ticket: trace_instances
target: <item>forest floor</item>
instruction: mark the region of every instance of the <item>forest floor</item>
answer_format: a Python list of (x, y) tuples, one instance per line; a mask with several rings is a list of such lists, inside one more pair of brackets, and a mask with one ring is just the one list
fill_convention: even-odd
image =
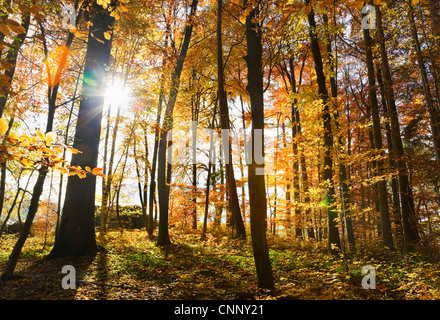
[[(241, 242), (222, 236), (217, 237), (210, 235), (202, 242), (198, 233), (183, 234), (178, 232), (171, 232), (172, 245), (166, 250), (159, 248), (142, 230), (126, 230), (122, 232), (110, 231), (103, 237), (98, 237), (98, 242), (107, 249), (94, 257), (78, 259), (46, 259), (54, 240), (36, 236), (28, 239), (16, 269), (18, 276), (0, 283), (0, 299), (60, 299), (64, 300), (101, 299), (147, 300), (186, 299), (196, 300), (207, 299), (230, 300), (235, 299), (285, 299), (318, 300), (341, 299), (355, 300), (380, 299), (394, 300), (413, 299), (440, 299), (440, 260), (421, 254), (403, 255), (397, 252), (387, 252), (370, 245), (369, 249), (342, 257), (331, 257), (326, 254), (324, 243), (300, 242), (287, 238), (269, 237), (270, 253), (276, 285), (276, 295), (257, 294), (255, 270), (250, 241)], [(17, 235), (4, 235), (0, 242), (0, 273), (5, 267), (7, 259), (16, 240)], [(362, 288), (362, 268), (365, 264), (376, 267), (376, 290), (366, 290)], [(75, 266), (77, 280), (76, 289), (63, 289), (61, 283), (64, 276), (61, 272), (63, 265)]]

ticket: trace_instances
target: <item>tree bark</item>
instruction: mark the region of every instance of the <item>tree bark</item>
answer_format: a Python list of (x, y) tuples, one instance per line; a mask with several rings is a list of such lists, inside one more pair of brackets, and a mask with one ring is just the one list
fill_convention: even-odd
[(246, 232), (241, 213), (240, 205), (239, 203), (235, 176), (233, 167), (231, 141), (230, 134), (230, 126), (229, 113), (226, 93), (224, 89), (223, 55), (222, 32), (222, 0), (218, 0), (217, 31), (217, 57), (218, 79), (219, 110), (221, 129), (227, 133), (225, 137), (222, 134), (222, 140), (225, 138), (228, 141), (222, 141), (224, 153), (226, 174), (226, 178), (230, 200), (230, 206), (231, 214), (236, 232), (236, 238), (246, 238)]
[(161, 130), (158, 154), (158, 175), (157, 180), (158, 184), (159, 206), (159, 225), (157, 245), (164, 246), (170, 243), (168, 228), (169, 190), (166, 183), (167, 149), (167, 137), (173, 125), (173, 114), (175, 105), (177, 98), (180, 82), (180, 78), (190, 41), (193, 28), (193, 24), (192, 21), (197, 8), (198, 0), (193, 0), (191, 6), (191, 10), (189, 18), (185, 28), (183, 43), (181, 49), (172, 77), (170, 93), (167, 106), (165, 112), (163, 123)]
[[(268, 246), (266, 236), (267, 203), (265, 186), (264, 163), (257, 162), (256, 146), (258, 146), (264, 156), (264, 103), (261, 36), (258, 24), (252, 21), (256, 16), (258, 8), (253, 8), (246, 18), (246, 24), (247, 54), (245, 58), (248, 70), (248, 81), (247, 90), (249, 94), (250, 100), (252, 119), (250, 162), (248, 166), (248, 179), (250, 210), (250, 221), (252, 244), (254, 258), (257, 274), (258, 289), (265, 289), (273, 292), (275, 288)], [(244, 5), (253, 5), (248, 3), (244, 0)]]
[[(366, 61), (368, 74), (369, 88), (369, 97), (373, 127), (373, 141), (374, 139), (373, 147), (376, 153), (379, 153), (381, 158), (383, 156), (382, 147), (383, 149), (378, 102), (376, 88), (376, 78), (374, 66), (374, 62), (372, 48), (372, 41), (369, 29), (365, 28), (363, 31), (364, 40), (366, 48)], [(394, 248), (391, 230), (391, 224), (389, 215), (388, 198), (386, 182), (383, 178), (384, 172), (384, 164), (383, 159), (380, 158), (376, 160), (376, 170), (375, 175), (380, 179), (377, 183), (381, 228), (382, 239), (384, 247), (390, 248)], [(367, 15), (364, 13), (363, 17)]]
[(345, 158), (344, 151), (346, 143), (344, 136), (341, 130), (340, 118), (336, 103), (338, 95), (337, 82), (335, 75), (337, 71), (335, 63), (335, 57), (332, 49), (331, 38), (328, 27), (328, 17), (325, 13), (323, 17), (326, 29), (327, 39), (327, 50), (328, 58), (331, 70), (330, 82), (331, 90), (331, 96), (334, 100), (336, 108), (334, 118), (335, 123), (338, 136), (338, 144), (339, 148), (338, 157), (339, 181), (342, 207), (342, 213), (345, 224), (348, 242), (350, 251), (355, 249), (355, 241), (351, 215), (351, 206), (348, 177), (347, 172), (347, 167), (345, 163)]
[(435, 107), (431, 90), (429, 83), (428, 74), (425, 65), (425, 60), (422, 51), (420, 42), (418, 36), (417, 27), (415, 21), (414, 12), (414, 8), (411, 0), (407, 1), (408, 9), (408, 15), (410, 26), (412, 38), (416, 51), (416, 56), (418, 65), (420, 72), (422, 83), (423, 90), (425, 98), (425, 103), (427, 110), (429, 114), (431, 129), (432, 137), (436, 158), (438, 164), (440, 164), (440, 115), (439, 110)]
[(391, 132), (392, 139), (395, 150), (396, 162), (398, 172), (401, 209), (401, 216), (404, 234), (405, 249), (408, 251), (414, 251), (414, 245), (419, 242), (419, 237), (415, 227), (416, 222), (412, 191), (409, 181), (407, 164), (401, 136), (399, 118), (393, 88), (393, 83), (386, 49), (385, 40), (381, 16), (381, 11), (379, 6), (375, 6), (376, 12), (376, 22), (378, 30), (380, 55), (386, 100), (390, 118)]
[[(27, 34), (30, 25), (31, 17), (30, 12), (23, 12), (21, 18), (21, 25), (26, 31), (17, 35), (14, 39), (11, 46), (8, 51), (6, 58), (6, 62), (10, 64), (12, 68), (5, 70), (4, 75), (10, 79), (8, 81), (10, 85), (12, 84), (16, 68), (17, 61), (19, 52), (23, 44)], [(0, 92), (0, 118), (2, 117), (4, 112), (9, 95), (9, 89), (8, 87), (4, 93)]]
[[(338, 217), (335, 206), (335, 194), (333, 174), (333, 166), (332, 151), (334, 147), (331, 117), (329, 107), (329, 96), (326, 86), (326, 82), (316, 26), (314, 11), (312, 7), (308, 15), (308, 20), (310, 27), (309, 35), (310, 35), (312, 51), (319, 90), (319, 95), (323, 103), (323, 121), (324, 131), (323, 140), (325, 149), (324, 152), (324, 158), (323, 179), (326, 186), (326, 197), (325, 202), (328, 220), (328, 249), (330, 254), (336, 254), (340, 248), (340, 240), (337, 219)], [(310, 6), (312, 1), (306, 0), (306, 5)]]
[[(101, 127), (101, 123), (104, 95), (104, 81), (108, 68), (112, 41), (105, 39), (104, 32), (111, 31), (114, 23), (114, 18), (110, 16), (110, 12), (98, 5), (94, 5), (95, 14), (89, 32), (85, 64), (83, 88), (83, 98), (80, 103), (73, 147), (83, 153), (72, 155), (71, 165), (75, 166), (95, 168), (97, 164)], [(54, 247), (48, 257), (52, 258), (68, 256), (76, 256), (93, 255), (97, 253), (98, 249), (95, 236), (94, 219), (96, 183), (96, 176), (88, 174), (84, 179), (74, 176), (70, 176), (67, 183), (65, 200), (58, 234), (56, 235)]]

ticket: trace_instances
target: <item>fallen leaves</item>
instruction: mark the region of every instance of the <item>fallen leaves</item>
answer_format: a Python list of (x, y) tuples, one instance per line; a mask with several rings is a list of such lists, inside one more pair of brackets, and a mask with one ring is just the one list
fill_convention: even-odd
[[(185, 234), (172, 230), (173, 243), (170, 247), (168, 257), (143, 230), (127, 230), (122, 234), (117, 231), (110, 231), (104, 236), (98, 236), (98, 242), (108, 250), (90, 259), (78, 259), (74, 261), (56, 260), (43, 260), (53, 242), (52, 237), (42, 252), (43, 241), (42, 237), (32, 237), (25, 247), (18, 271), (27, 277), (12, 280), (0, 286), (0, 299), (104, 299), (108, 300), (169, 299), (298, 299), (306, 300), (349, 299), (438, 299), (440, 278), (438, 262), (427, 261), (417, 256), (403, 258), (396, 255), (383, 256), (377, 253), (353, 255), (349, 260), (350, 271), (346, 271), (340, 259), (328, 256), (318, 243), (301, 244), (272, 241), (270, 253), (277, 290), (277, 296), (257, 295), (255, 271), (250, 243), (208, 235), (207, 241), (201, 242), (199, 234)], [(73, 264), (77, 270), (78, 281), (77, 290), (62, 290), (60, 268), (65, 264)], [(377, 269), (377, 290), (364, 290), (361, 285), (362, 275), (362, 266), (368, 264), (375, 265)], [(15, 240), (14, 236), (6, 235), (0, 244), (0, 268), (3, 268)]]

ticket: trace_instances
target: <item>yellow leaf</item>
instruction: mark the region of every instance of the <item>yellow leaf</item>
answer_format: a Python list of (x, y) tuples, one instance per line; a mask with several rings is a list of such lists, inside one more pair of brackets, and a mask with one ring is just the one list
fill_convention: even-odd
[(78, 177), (82, 179), (86, 177), (86, 172), (83, 170), (82, 170), (78, 172)]
[(26, 33), (26, 31), (24, 27), (20, 25), (17, 21), (11, 19), (7, 19), (7, 24), (10, 30), (17, 33)]
[(38, 137), (39, 138), (42, 140), (45, 140), (45, 135), (39, 130), (37, 130), (36, 134)]
[(67, 146), (66, 147), (74, 154), (82, 153), (82, 152), (74, 148)]
[(13, 132), (10, 132), (8, 136), (10, 139), (18, 140), (19, 138), (17, 134)]
[(104, 31), (104, 35), (105, 39), (110, 40), (111, 39), (111, 35), (110, 31), (106, 31), (105, 33)]
[(21, 164), (26, 167), (29, 167), (33, 165), (33, 162), (32, 162), (25, 158), (21, 158), (20, 161)]
[(68, 65), (68, 61), (69, 51), (66, 46), (60, 46), (55, 49), (50, 53), (45, 61), (44, 61), (46, 69), (43, 75), (43, 81), (47, 83), (49, 87), (53, 87), (57, 85), (60, 81), (65, 72)]
[(102, 175), (102, 173), (103, 169), (101, 168), (94, 168), (92, 171), (93, 174), (96, 175)]
[(55, 132), (48, 132), (45, 137), (46, 143), (49, 145), (53, 143), (57, 138), (57, 133)]
[(87, 172), (91, 172), (91, 168), (89, 166), (85, 166), (85, 168)]
[(3, 119), (5, 118), (0, 118), (0, 134), (4, 135), (3, 134), (8, 130), (8, 123)]
[(309, 5), (307, 5), (305, 9), (305, 12), (307, 15), (310, 14), (311, 10), (312, 12), (312, 7)]
[(9, 34), (9, 30), (8, 26), (4, 23), (0, 23), (0, 31), (4, 36), (5, 34), (5, 36)]
[(68, 28), (70, 33), (76, 33), (77, 32), (77, 28), (71, 25), (69, 25)]

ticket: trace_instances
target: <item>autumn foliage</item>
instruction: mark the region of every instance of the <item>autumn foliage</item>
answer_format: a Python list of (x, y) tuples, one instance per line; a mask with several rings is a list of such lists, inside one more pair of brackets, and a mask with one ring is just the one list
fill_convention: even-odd
[[(2, 0), (0, 11), (0, 180), (1, 265), (9, 279), (17, 268), (25, 270), (63, 240), (82, 239), (86, 228), (96, 255), (84, 277), (84, 286), (73, 295), (61, 294), (62, 298), (158, 298), (238, 298), (257, 297), (340, 299), (438, 299), (440, 243), (440, 7), (436, 0), (375, 1), (345, 0), (327, 1), (305, 0), (280, 1), (252, 0), (174, 0), (160, 1), (100, 0), (54, 1)], [(376, 292), (369, 294), (359, 289), (362, 265), (375, 264), (383, 274)], [(130, 230), (125, 223), (127, 207), (133, 207), (141, 230)], [(103, 278), (97, 265), (104, 254), (110, 260), (107, 278)], [(91, 282), (114, 284), (104, 295), (91, 287)], [(25, 226), (20, 235), (7, 235), (8, 226), (15, 223)], [(73, 248), (57, 250), (56, 257), (67, 257), (77, 251)], [(131, 293), (119, 291), (123, 284), (133, 289)], [(158, 292), (140, 289), (154, 284)], [(18, 261), (21, 252), (28, 254), (23, 262)], [(95, 190), (84, 195), (82, 190)]]

